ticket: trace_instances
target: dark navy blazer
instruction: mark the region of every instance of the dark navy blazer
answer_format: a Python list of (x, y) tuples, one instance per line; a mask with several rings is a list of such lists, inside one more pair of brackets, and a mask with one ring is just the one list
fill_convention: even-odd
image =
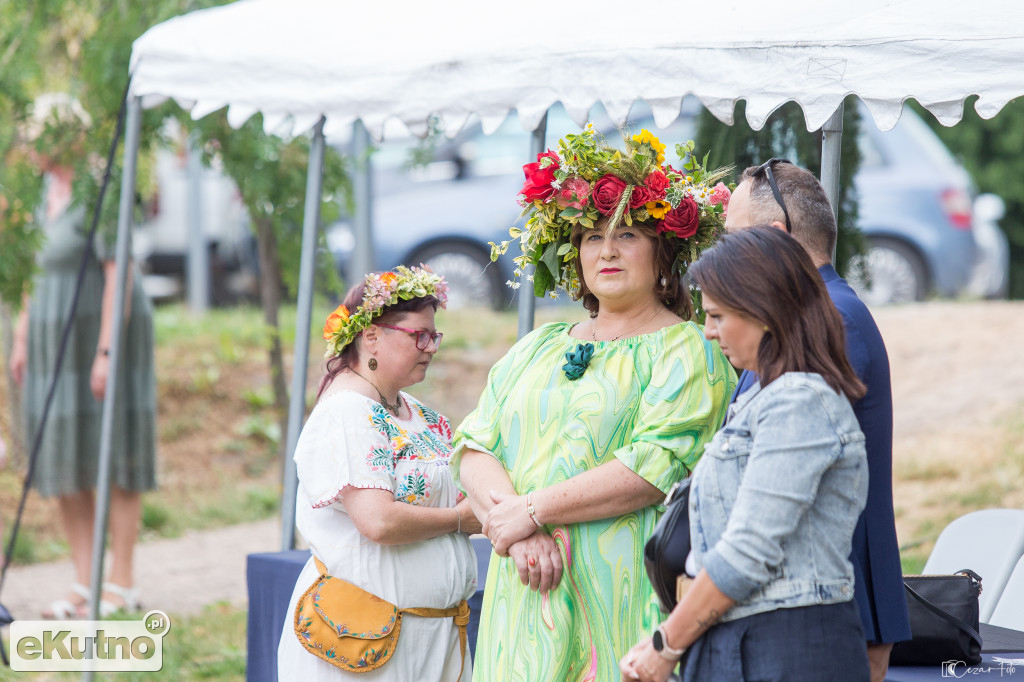
[[(882, 337), (870, 312), (831, 264), (818, 268), (829, 294), (842, 317), (846, 333), (846, 348), (850, 364), (867, 389), (867, 394), (852, 406), (865, 437), (869, 472), (869, 487), (866, 507), (858, 520), (853, 537), (851, 559), (855, 575), (855, 596), (867, 640), (875, 642), (893, 642), (910, 639), (910, 627), (894, 520), (892, 489), (892, 442), (893, 416), (889, 361)], [(732, 400), (751, 387), (757, 380), (756, 373), (743, 371)]]

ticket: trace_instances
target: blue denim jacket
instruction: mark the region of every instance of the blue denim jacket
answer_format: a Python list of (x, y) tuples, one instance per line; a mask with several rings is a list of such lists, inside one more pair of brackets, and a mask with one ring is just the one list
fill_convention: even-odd
[(787, 373), (763, 388), (753, 387), (730, 406), (727, 423), (714, 437), (694, 471), (689, 508), (694, 557), (697, 569), (705, 568), (716, 587), (738, 603), (721, 619), (727, 621), (781, 608), (850, 601), (853, 596), (853, 568), (848, 558), (855, 524), (866, 502), (868, 477), (864, 438), (847, 397), (832, 390), (818, 374)]

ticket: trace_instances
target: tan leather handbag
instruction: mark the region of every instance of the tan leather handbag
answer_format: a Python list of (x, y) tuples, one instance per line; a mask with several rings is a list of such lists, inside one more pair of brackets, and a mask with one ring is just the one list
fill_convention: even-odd
[[(392, 656), (397, 646), (403, 615), (408, 614), (423, 617), (452, 618), (459, 629), (460, 649), (464, 667), (470, 609), (465, 599), (458, 606), (446, 609), (426, 608), (399, 609), (393, 604), (344, 580), (328, 575), (326, 568), (319, 559), (313, 558), (320, 575), (303, 595), (295, 608), (294, 629), (299, 641), (308, 652), (347, 672), (362, 673), (374, 670), (384, 665)], [(464, 668), (460, 667), (460, 680)]]

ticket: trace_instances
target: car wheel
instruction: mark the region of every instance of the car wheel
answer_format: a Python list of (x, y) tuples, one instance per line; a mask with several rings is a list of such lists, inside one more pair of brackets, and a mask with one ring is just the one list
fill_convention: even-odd
[[(869, 305), (888, 305), (923, 300), (927, 292), (927, 276), (924, 264), (920, 256), (912, 247), (895, 240), (869, 237), (867, 251), (861, 263), (855, 264), (847, 280), (862, 300)], [(858, 270), (858, 266), (865, 268), (870, 285), (866, 283)]]
[(483, 249), (457, 242), (443, 242), (429, 246), (414, 253), (408, 262), (412, 264), (424, 263), (434, 271), (444, 276), (449, 286), (448, 297), (448, 307), (452, 309), (476, 306), (486, 306), (497, 310), (502, 308), (506, 300), (501, 271), (496, 263), (491, 262), (489, 256)]

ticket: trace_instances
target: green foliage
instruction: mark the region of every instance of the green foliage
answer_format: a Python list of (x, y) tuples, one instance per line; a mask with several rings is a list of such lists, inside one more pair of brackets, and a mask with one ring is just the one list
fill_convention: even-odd
[(980, 192), (990, 192), (1001, 196), (1006, 205), (1006, 215), (999, 223), (1009, 239), (1011, 260), (1010, 273), (1010, 298), (1024, 298), (1024, 158), (1019, 151), (1024, 148), (1024, 98), (1011, 101), (993, 119), (983, 120), (973, 107), (977, 97), (971, 97), (965, 104), (964, 119), (953, 127), (944, 127), (931, 114), (915, 103), (911, 103), (948, 147), (961, 161), (972, 176)]
[[(820, 176), (821, 156), (821, 131), (807, 132), (803, 112), (795, 102), (789, 102), (773, 113), (760, 131), (753, 131), (746, 122), (744, 101), (736, 106), (734, 126), (725, 125), (704, 109), (699, 116), (697, 136), (698, 146), (711, 151), (710, 163), (712, 167), (734, 164), (732, 182), (736, 181), (746, 167), (758, 165), (773, 157), (786, 158)], [(840, 202), (836, 267), (842, 273), (846, 273), (851, 257), (864, 251), (864, 239), (857, 226), (857, 199), (853, 180), (859, 168), (861, 157), (857, 142), (860, 124), (855, 98), (849, 97), (845, 102), (840, 168)]]
[[(193, 10), (224, 4), (227, 0), (156, 0), (134, 3), (119, 0), (43, 0), (27, 3), (0, 3), (0, 157), (0, 210), (0, 275), (0, 297), (17, 305), (32, 273), (33, 261), (42, 239), (32, 225), (32, 214), (42, 198), (38, 167), (27, 161), (27, 148), (15, 135), (26, 118), (33, 99), (42, 92), (61, 91), (74, 95), (93, 119), (84, 135), (52, 127), (32, 146), (49, 150), (72, 148), (75, 170), (74, 197), (93, 212), (128, 76), (128, 67), (133, 41), (154, 24)], [(287, 142), (263, 133), (261, 116), (255, 117), (238, 131), (231, 130), (221, 112), (196, 124), (183, 115), (187, 127), (200, 129), (208, 158), (217, 151), (229, 175), (238, 183), (254, 224), (258, 218), (270, 218), (276, 232), (285, 283), (293, 293), (297, 283), (309, 143), (307, 135)], [(143, 202), (154, 192), (152, 150), (167, 143), (159, 133), (166, 117), (182, 114), (172, 102), (143, 113), (136, 197)], [(328, 146), (325, 156), (323, 222), (335, 219), (339, 195), (351, 196), (340, 155)], [(121, 155), (117, 153), (110, 185), (101, 208), (100, 238), (111, 243), (116, 233), (119, 200)], [(324, 290), (336, 291), (341, 288), (324, 243), (317, 272)]]
[[(0, 253), (0, 297), (17, 306), (29, 286), (35, 255), (43, 241), (33, 222), (33, 213), (42, 198), (38, 165), (29, 162), (27, 142), (19, 135), (34, 99), (43, 92), (66, 92), (77, 98), (93, 120), (87, 129), (71, 131), (50, 125), (30, 147), (63, 156), (75, 169), (74, 196), (92, 216), (128, 75), (128, 67), (132, 42), (153, 24), (194, 9), (220, 4), (227, 0), (155, 0), (135, 4), (121, 0), (39, 0), (32, 2), (0, 2), (0, 124)], [(149, 149), (161, 142), (157, 131), (169, 108), (161, 107), (143, 115), (138, 196), (144, 198), (153, 190), (149, 172)], [(100, 238), (111, 243), (116, 230), (120, 174), (114, 173), (101, 211)]]
[(23, 156), (12, 153), (16, 145), (16, 133), (25, 120), (31, 98), (27, 85), (40, 77), (41, 70), (39, 62), (33, 58), (42, 20), (35, 3), (1, 2), (0, 7), (0, 75), (0, 299), (19, 307), (27, 283), (33, 272), (34, 256), (41, 242), (40, 236), (33, 227), (31, 214), (40, 191), (40, 182)]
[(901, 554), (901, 559), (902, 573), (906, 575), (921, 575), (928, 556), (921, 552), (909, 552)]
[(159, 533), (169, 525), (172, 519), (172, 514), (170, 510), (167, 506), (158, 501), (143, 498), (141, 517), (141, 525), (144, 530)]
[(35, 254), (42, 244), (42, 233), (35, 227), (32, 217), (32, 205), (25, 203), (24, 196), (38, 196), (41, 192), (41, 178), (25, 169), (23, 161), (19, 160), (0, 169), (0, 298), (17, 308), (21, 303), (23, 294), (27, 293), (27, 285), (35, 270)]
[[(16, 539), (12, 554), (12, 564), (27, 564), (34, 563), (39, 560), (37, 552), (37, 544), (31, 530), (26, 528), (21, 528), (19, 533)], [(8, 529), (3, 536), (3, 550), (5, 551), (10, 540), (10, 530)]]
[[(235, 131), (228, 123), (225, 111), (210, 114), (197, 123), (182, 115), (182, 123), (199, 134), (205, 162), (219, 160), (226, 171), (236, 182), (254, 225), (264, 220), (270, 220), (278, 243), (282, 279), (292, 297), (297, 291), (301, 250), (301, 238), (310, 144), (309, 135), (286, 140), (264, 133), (262, 115), (256, 115)], [(345, 169), (344, 159), (331, 146), (326, 146), (324, 158), (321, 224), (328, 224), (337, 218), (341, 199), (351, 203), (351, 185)], [(322, 232), (319, 236), (317, 271), (317, 291), (341, 291), (341, 286)]]

